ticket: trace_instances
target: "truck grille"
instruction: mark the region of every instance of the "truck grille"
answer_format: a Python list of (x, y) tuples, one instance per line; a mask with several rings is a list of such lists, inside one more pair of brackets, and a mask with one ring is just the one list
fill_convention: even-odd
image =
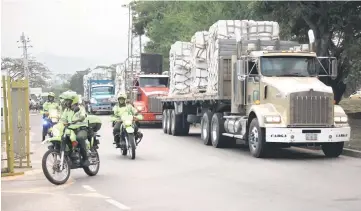
[(148, 111), (151, 112), (157, 112), (161, 113), (162, 111), (162, 105), (160, 99), (157, 99), (156, 96), (150, 96), (148, 99)]
[(318, 92), (311, 90), (311, 91), (292, 93), (290, 96), (290, 126), (328, 126), (333, 125), (333, 95), (328, 93)]

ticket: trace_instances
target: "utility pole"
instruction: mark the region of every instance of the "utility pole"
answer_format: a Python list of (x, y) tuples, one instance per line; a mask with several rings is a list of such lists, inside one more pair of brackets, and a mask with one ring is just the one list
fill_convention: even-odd
[(24, 31), (20, 37), (20, 41), (17, 41), (18, 43), (21, 42), (22, 46), (17, 47), (19, 48), (23, 48), (23, 61), (24, 75), (25, 79), (29, 79), (29, 75), (28, 60), (28, 54), (27, 52), (28, 48), (34, 47), (30, 45), (27, 44), (31, 42), (30, 41), (29, 37), (25, 37)]
[[(126, 89), (130, 91), (132, 91), (134, 84), (133, 85), (134, 80), (134, 76), (135, 76), (137, 72), (140, 72), (140, 63), (141, 47), (142, 49), (141, 42), (141, 36), (136, 35), (133, 31), (133, 19), (135, 14), (133, 12), (131, 8), (131, 7), (134, 2), (135, 1), (131, 1), (130, 3), (126, 5), (122, 5), (122, 7), (128, 8), (128, 19), (129, 17), (128, 26), (128, 57), (125, 62), (127, 68), (125, 70), (125, 75)], [(138, 47), (139, 45), (139, 49), (137, 49)], [(138, 44), (136, 43), (139, 42)]]

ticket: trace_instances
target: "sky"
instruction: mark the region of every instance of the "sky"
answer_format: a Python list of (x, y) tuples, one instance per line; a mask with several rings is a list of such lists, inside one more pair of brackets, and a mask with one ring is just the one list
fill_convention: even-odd
[(100, 64), (107, 65), (123, 62), (127, 56), (128, 14), (128, 8), (121, 7), (130, 0), (2, 0), (1, 15), (1, 57), (20, 57), (23, 51), (17, 47), (19, 38), (22, 32), (31, 39), (32, 48), (28, 49), (30, 54), (43, 62), (54, 72), (62, 73), (66, 72), (70, 73)]

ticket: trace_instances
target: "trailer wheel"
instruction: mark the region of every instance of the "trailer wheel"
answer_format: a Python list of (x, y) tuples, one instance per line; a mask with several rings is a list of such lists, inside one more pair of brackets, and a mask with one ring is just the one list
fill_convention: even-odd
[(180, 123), (179, 120), (179, 115), (177, 115), (175, 114), (175, 110), (173, 110), (175, 109), (171, 110), (171, 116), (170, 114), (171, 124), (171, 129), (170, 134), (174, 136), (178, 136), (181, 128), (179, 127), (182, 125), (178, 123)]
[(212, 119), (211, 123), (211, 127), (210, 136), (212, 145), (216, 148), (220, 148), (224, 146), (225, 144), (225, 138), (221, 134), (225, 132), (224, 125), (224, 121), (221, 113), (214, 113)]
[[(181, 122), (182, 126), (181, 135), (185, 136), (189, 134), (190, 127), (190, 123), (188, 122), (187, 122), (186, 118), (182, 119), (184, 118), (181, 118)], [(182, 115), (181, 117), (183, 117)], [(184, 120), (184, 124), (183, 122)]]
[(171, 134), (171, 124), (172, 120), (171, 117), (171, 113), (172, 109), (167, 109), (167, 134)]
[(248, 143), (250, 151), (250, 152), (253, 157), (260, 158), (265, 156), (267, 147), (265, 141), (265, 130), (259, 127), (258, 119), (257, 118), (253, 118), (251, 122), (249, 127), (248, 134)]
[(184, 115), (182, 114), (177, 115), (175, 114), (175, 110), (172, 110), (171, 115), (171, 133), (173, 136), (186, 135), (189, 133), (189, 128), (190, 126), (188, 122), (183, 122), (184, 120)]
[(168, 119), (167, 114), (167, 109), (163, 110), (162, 125), (162, 127), (164, 134), (167, 134), (167, 117)]
[(204, 144), (207, 145), (211, 145), (210, 133), (210, 129), (212, 114), (210, 111), (208, 111), (204, 113), (202, 118), (201, 121), (201, 139), (202, 139)]

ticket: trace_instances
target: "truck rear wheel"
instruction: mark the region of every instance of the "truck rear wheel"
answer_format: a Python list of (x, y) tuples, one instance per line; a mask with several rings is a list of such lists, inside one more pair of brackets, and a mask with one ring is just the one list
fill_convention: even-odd
[(221, 134), (225, 132), (224, 127), (224, 121), (221, 113), (214, 113), (211, 123), (211, 131), (210, 136), (212, 145), (216, 148), (220, 148), (224, 146), (225, 144), (225, 138)]
[(344, 142), (337, 142), (335, 143), (327, 143), (322, 145), (322, 150), (324, 153), (326, 157), (334, 158), (339, 157), (342, 153), (344, 145)]
[(167, 117), (168, 119), (167, 114), (167, 109), (163, 110), (162, 127), (163, 131), (166, 135), (167, 133)]
[(202, 118), (201, 121), (201, 139), (202, 139), (204, 144), (207, 145), (211, 145), (210, 133), (210, 129), (212, 114), (210, 111), (208, 111), (204, 113)]
[(253, 118), (250, 124), (248, 134), (248, 143), (251, 155), (254, 157), (259, 158), (264, 157), (266, 151), (265, 134), (263, 129), (259, 127), (258, 119), (257, 118)]
[(172, 110), (171, 113), (171, 133), (173, 136), (186, 135), (190, 132), (189, 131), (190, 126), (188, 122), (183, 122), (184, 120), (184, 115), (182, 114), (175, 115), (175, 110)]
[(167, 134), (171, 134), (171, 124), (172, 120), (171, 117), (171, 113), (172, 109), (167, 109)]

